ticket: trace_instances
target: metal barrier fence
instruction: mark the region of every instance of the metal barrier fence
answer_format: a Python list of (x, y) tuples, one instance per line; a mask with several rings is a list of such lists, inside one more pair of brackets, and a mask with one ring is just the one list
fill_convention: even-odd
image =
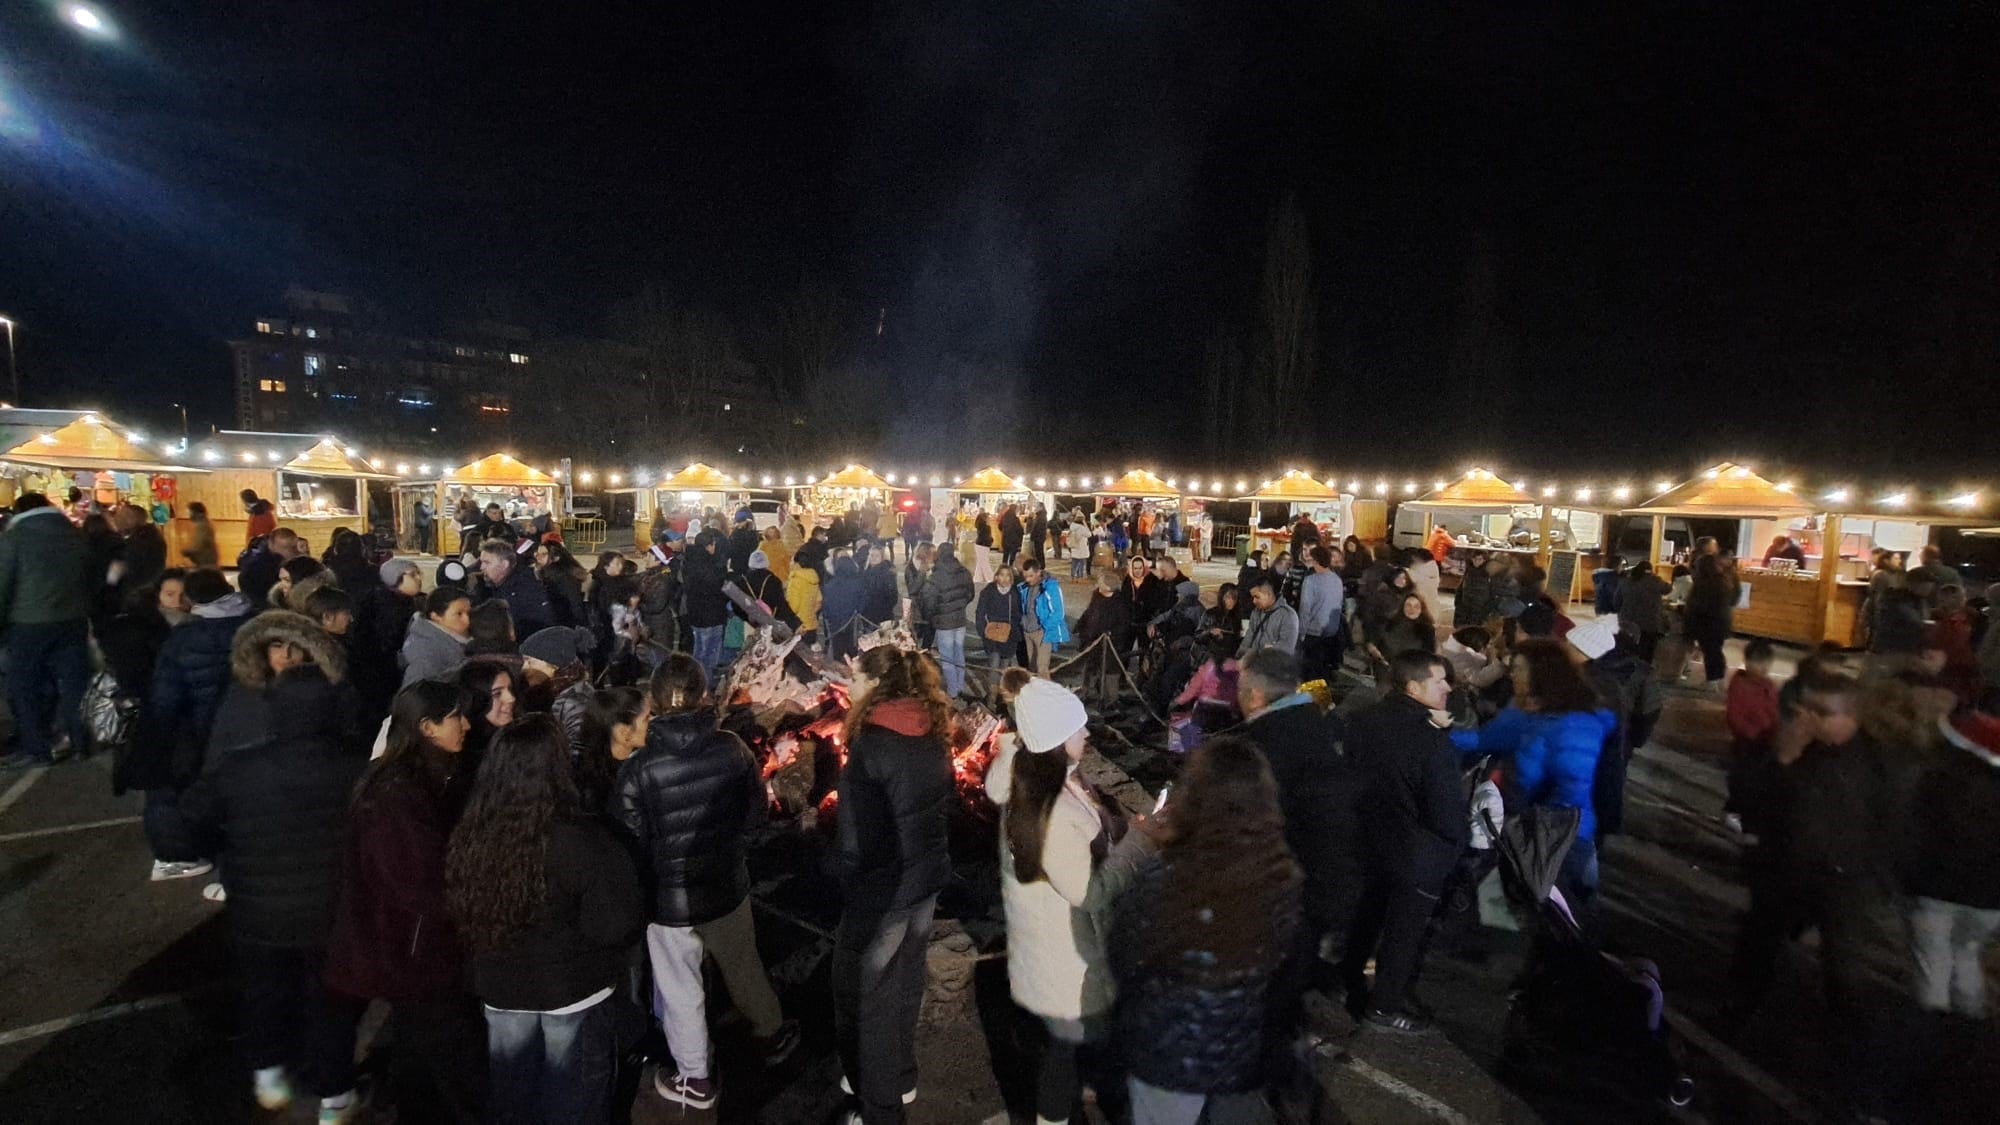
[(608, 537), (606, 520), (599, 518), (577, 518), (570, 521), (564, 532), (564, 537), (573, 554), (599, 551)]
[(1212, 544), (1209, 557), (1217, 557), (1225, 555), (1235, 556), (1237, 537), (1249, 535), (1250, 531), (1249, 525), (1227, 524), (1212, 524)]

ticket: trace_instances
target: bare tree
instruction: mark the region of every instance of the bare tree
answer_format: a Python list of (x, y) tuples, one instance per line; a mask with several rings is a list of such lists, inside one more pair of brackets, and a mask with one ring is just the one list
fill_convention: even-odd
[(1308, 411), (1302, 398), (1315, 378), (1318, 353), (1318, 299), (1313, 280), (1310, 234), (1296, 196), (1287, 195), (1269, 223), (1258, 320), (1253, 389), (1248, 423), (1259, 435), (1288, 444), (1302, 436)]
[(720, 314), (676, 305), (659, 285), (649, 284), (638, 294), (614, 306), (609, 323), (616, 339), (637, 349), (649, 409), (648, 426), (653, 433), (673, 443), (691, 443), (708, 435), (709, 405), (746, 371), (747, 366), (738, 355), (730, 325)]

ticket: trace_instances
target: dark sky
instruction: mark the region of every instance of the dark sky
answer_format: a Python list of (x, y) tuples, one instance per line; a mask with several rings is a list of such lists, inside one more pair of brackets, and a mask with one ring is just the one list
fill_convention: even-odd
[(201, 420), (229, 421), (226, 340), (294, 282), (365, 293), (421, 323), (498, 302), (542, 336), (600, 332), (606, 307), (650, 280), (755, 332), (805, 280), (834, 287), (865, 326), (886, 306), (896, 376), (910, 393), (885, 453), (963, 449), (962, 422), (993, 452), (1154, 455), (1195, 443), (1203, 347), (1251, 326), (1270, 213), (1290, 193), (1306, 212), (1320, 293), (1320, 376), (1309, 464), (1449, 469), (1480, 453), (1521, 468), (1689, 468), (1721, 454), (1836, 469), (1990, 462), (1994, 353), (2000, 345), (2000, 98), (1993, 27), (1925, 6), (1822, 5), (1786, 20), (1737, 4), (1290, 4), (459, 5), (314, 1), (106, 4), (118, 41), (87, 41), (41, 0), (6, 0), (0, 14), (0, 311), (19, 319), (29, 403), (99, 405), (159, 421), (185, 392)]

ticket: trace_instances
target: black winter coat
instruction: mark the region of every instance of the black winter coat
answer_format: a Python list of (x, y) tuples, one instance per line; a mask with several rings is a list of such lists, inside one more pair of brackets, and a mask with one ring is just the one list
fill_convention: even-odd
[(1017, 584), (1002, 592), (996, 583), (988, 583), (979, 593), (975, 618), (975, 623), (982, 638), (989, 623), (1006, 623), (1012, 628), (1011, 640), (1019, 641), (1022, 634), (1022, 616)]
[[(1118, 992), (1116, 1039), (1132, 1075), (1158, 1088), (1191, 1093), (1241, 1092), (1261, 1088), (1267, 1081), (1266, 1062), (1289, 1031), (1280, 1026), (1287, 998), (1274, 994), (1301, 919), (1301, 894), (1297, 880), (1275, 887), (1262, 900), (1217, 903), (1215, 908), (1256, 917), (1266, 937), (1252, 957), (1221, 965), (1213, 950), (1203, 948), (1200, 930), (1164, 913), (1164, 891), (1176, 877), (1171, 859), (1151, 857), (1117, 901), (1107, 949)], [(1163, 955), (1178, 945), (1180, 956)]]
[[(553, 624), (573, 628), (588, 627), (590, 620), (583, 590), (582, 577), (572, 567), (550, 567), (541, 573), (540, 578), (545, 590), (553, 616)], [(519, 634), (524, 638), (528, 634)]]
[(199, 774), (216, 710), (231, 682), (231, 654), (236, 633), (251, 618), (247, 615), (221, 618), (193, 617), (170, 633), (159, 654), (133, 746), (115, 780), (117, 790), (185, 787)]
[(471, 967), (474, 994), (491, 1007), (516, 1011), (548, 1011), (566, 1007), (620, 981), (626, 968), (626, 953), (643, 929), (642, 899), (630, 855), (601, 823), (579, 816), (551, 822), (544, 865), (545, 896), (542, 912), (535, 924), (510, 936), (502, 946), (474, 955)]
[(2000, 831), (2000, 759), (1972, 746), (1954, 745), (1940, 751), (1946, 756), (1923, 777), (1916, 789), (1912, 811), (1914, 838), (1904, 889), (1912, 894), (1987, 910), (2000, 909)]
[(509, 609), (517, 642), (523, 640), (540, 630), (555, 624), (555, 610), (551, 604), (547, 589), (529, 566), (517, 558), (506, 579), (497, 585), (482, 579), (473, 600), (496, 599), (505, 603)]
[(999, 526), (1001, 542), (1002, 556), (1011, 557), (1021, 550), (1025, 532), (1022, 522), (1016, 515), (1010, 512), (999, 520)]
[(864, 574), (864, 589), (861, 613), (868, 621), (879, 622), (897, 620), (900, 596), (893, 565), (884, 562), (868, 567)]
[(1483, 625), (1494, 612), (1492, 577), (1483, 566), (1469, 567), (1454, 597), (1452, 625), (1456, 629)]
[(1079, 648), (1086, 648), (1100, 637), (1106, 637), (1114, 651), (1122, 652), (1130, 647), (1134, 630), (1131, 604), (1129, 600), (1116, 594), (1093, 593), (1078, 622), (1075, 634)]
[(746, 573), (750, 568), (750, 557), (761, 548), (761, 537), (753, 527), (741, 526), (732, 531), (727, 543), (728, 567), (731, 573), (740, 574)]
[(1427, 708), (1401, 694), (1394, 694), (1353, 717), (1345, 739), (1346, 756), (1361, 782), (1361, 822), (1369, 868), (1403, 884), (1437, 890), (1469, 842), (1468, 798), (1463, 787), (1457, 753), (1447, 732), (1432, 725)]
[(269, 592), (277, 584), (284, 559), (267, 547), (260, 547), (250, 553), (238, 572), (238, 589), (249, 598), (254, 606), (262, 607), (269, 604)]
[(736, 735), (719, 730), (712, 712), (661, 715), (650, 723), (646, 747), (620, 767), (610, 815), (629, 834), (649, 868), (653, 890), (651, 919), (661, 925), (687, 927), (726, 916), (743, 901), (750, 887), (745, 851), (747, 832), (763, 819), (766, 802), (761, 773), (748, 747)]
[(685, 603), (684, 622), (689, 628), (710, 628), (726, 625), (729, 615), (729, 603), (723, 589), (725, 560), (721, 556), (711, 554), (700, 546), (688, 551), (681, 561), (681, 578)]
[(974, 600), (975, 592), (971, 574), (958, 560), (955, 554), (941, 549), (934, 567), (924, 582), (918, 595), (922, 616), (934, 629), (943, 630), (966, 628), (969, 619), (967, 612)]
[(210, 838), (221, 838), (221, 878), (229, 896), (225, 913), (233, 937), (249, 944), (294, 949), (319, 949), (327, 943), (339, 886), (348, 805), (357, 779), (368, 763), (367, 750), (356, 719), (352, 692), (328, 680), (317, 666), (307, 664), (286, 673), (261, 692), (235, 684), (233, 691), (242, 695), (221, 711), (210, 738), (218, 765), (189, 790), (182, 807)]
[(1271, 768), (1285, 820), (1286, 840), (1305, 873), (1306, 913), (1322, 925), (1338, 922), (1355, 892), (1358, 873), (1356, 816), (1361, 780), (1342, 753), (1343, 724), (1337, 717), (1320, 713), (1311, 702), (1266, 712), (1245, 724), (1241, 733), (1259, 746)]
[(908, 735), (870, 724), (855, 737), (838, 784), (837, 857), (847, 910), (867, 914), (908, 908), (939, 892), (951, 878), (947, 825), (949, 804), (956, 799), (950, 755), (941, 737), (934, 734)]

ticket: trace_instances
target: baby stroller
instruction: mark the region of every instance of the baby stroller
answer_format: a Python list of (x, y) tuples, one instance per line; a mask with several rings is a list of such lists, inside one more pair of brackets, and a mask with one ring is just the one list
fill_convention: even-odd
[(1687, 1107), (1693, 1099), (1694, 1085), (1681, 1064), (1664, 1017), (1665, 1001), (1658, 966), (1647, 959), (1609, 954), (1588, 940), (1555, 880), (1577, 831), (1577, 810), (1536, 807), (1510, 817), (1498, 835), (1501, 877), (1511, 904), (1532, 916), (1540, 931), (1512, 1001), (1504, 1035), (1506, 1064), (1528, 1076), (1572, 1087), (1584, 1074), (1612, 1087), (1606, 1092)]

